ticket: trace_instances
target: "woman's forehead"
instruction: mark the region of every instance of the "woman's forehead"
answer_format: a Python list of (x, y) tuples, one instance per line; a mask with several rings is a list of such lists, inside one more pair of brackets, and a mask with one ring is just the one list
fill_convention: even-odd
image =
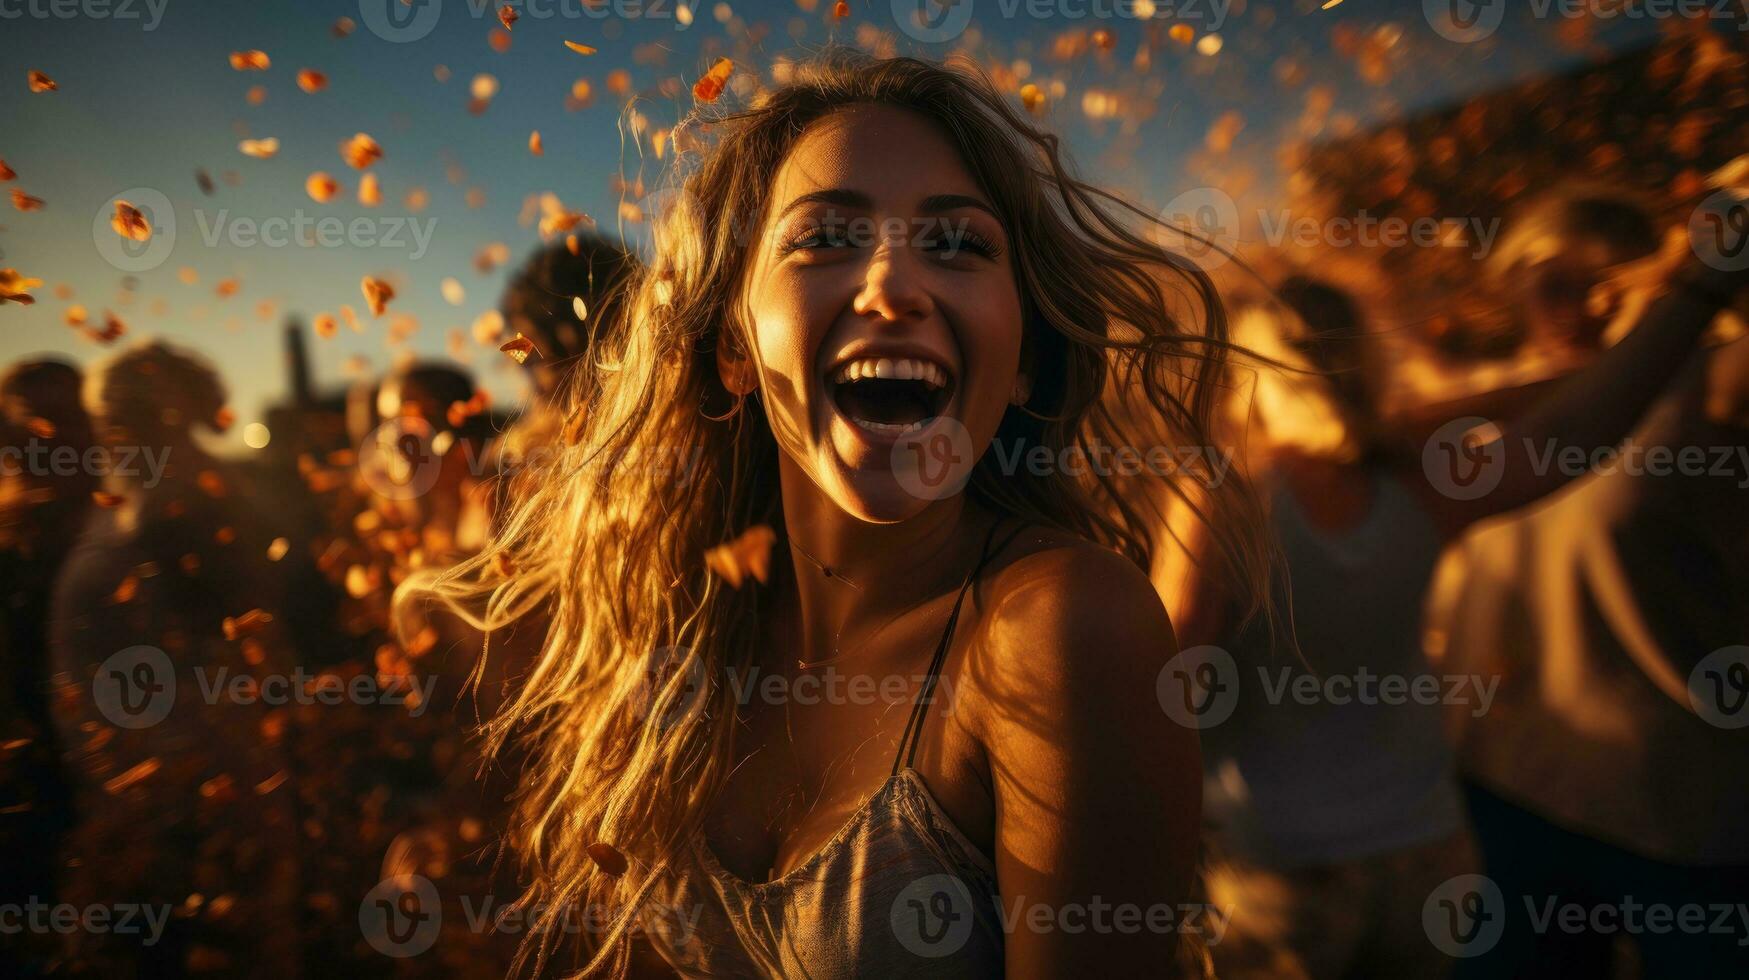
[(933, 195), (948, 194), (983, 195), (955, 146), (932, 120), (916, 112), (893, 106), (865, 105), (840, 109), (816, 121), (800, 136), (776, 174), (772, 200), (779, 209), (801, 195), (832, 189), (854, 190), (870, 198), (879, 207), (910, 207)]

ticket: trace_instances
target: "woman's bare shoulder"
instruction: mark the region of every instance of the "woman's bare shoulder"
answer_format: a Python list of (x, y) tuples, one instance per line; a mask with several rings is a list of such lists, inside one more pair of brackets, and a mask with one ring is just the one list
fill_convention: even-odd
[(1155, 672), (1176, 650), (1172, 629), (1157, 592), (1144, 571), (1122, 554), (1061, 530), (1028, 527), (1005, 547), (978, 592), (980, 615), (973, 654), (985, 668), (1004, 673), (1018, 667), (1040, 681), (1073, 669), (1087, 682), (1131, 682), (1148, 663)]

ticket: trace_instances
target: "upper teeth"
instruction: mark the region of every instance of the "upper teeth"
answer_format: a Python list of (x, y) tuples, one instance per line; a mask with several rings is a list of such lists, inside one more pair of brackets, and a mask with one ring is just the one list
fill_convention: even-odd
[(947, 373), (935, 363), (918, 359), (902, 358), (860, 358), (845, 363), (838, 369), (833, 378), (834, 383), (840, 383), (867, 378), (921, 381), (933, 388), (944, 388), (947, 383)]

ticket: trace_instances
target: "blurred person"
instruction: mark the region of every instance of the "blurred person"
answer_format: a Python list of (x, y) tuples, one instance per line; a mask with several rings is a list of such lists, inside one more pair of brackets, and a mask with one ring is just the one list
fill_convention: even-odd
[(50, 712), (48, 623), (51, 587), (91, 509), (101, 473), (92, 468), (93, 426), (79, 399), (81, 375), (75, 366), (56, 359), (36, 359), (17, 363), (0, 378), (0, 904), (21, 904), (32, 899), (54, 903), (60, 841), (73, 819), (70, 790)]
[[(1499, 679), (1496, 704), (1461, 730), (1460, 759), (1471, 815), (1491, 877), (1505, 898), (1505, 932), (1498, 946), (1465, 964), (1467, 977), (1608, 975), (1621, 949), (1620, 929), (1537, 927), (1531, 916), (1549, 902), (1594, 907), (1736, 903), (1749, 893), (1749, 843), (1742, 830), (1749, 813), (1749, 728), (1730, 728), (1728, 689), (1712, 691), (1703, 662), (1713, 653), (1718, 677), (1731, 678), (1730, 650), (1749, 644), (1749, 353), (1749, 340), (1737, 339), (1690, 355), (1610, 465), (1583, 477), (1533, 510), (1476, 528), (1456, 549), (1432, 624), (1447, 668)], [(1568, 198), (1546, 216), (1545, 253), (1598, 263), (1623, 253), (1652, 253), (1659, 241), (1653, 221), (1628, 202)], [(1631, 938), (1645, 977), (1749, 975), (1749, 933), (1646, 929), (1643, 923)], [(1601, 364), (1633, 338), (1599, 354), (1606, 333), (1576, 294), (1583, 284), (1574, 281), (1563, 299), (1531, 307), (1535, 332)], [(1659, 454), (1701, 453), (1700, 468), (1655, 470)], [(1552, 290), (1526, 268), (1522, 291), (1545, 296)]]
[(241, 483), (198, 439), (225, 425), (224, 385), (206, 363), (185, 349), (150, 341), (116, 355), (92, 371), (83, 389), (98, 441), (113, 452), (135, 450), (162, 458), (161, 480), (117, 467), (104, 478), (108, 504), (89, 519), (55, 585), (49, 633), (57, 685), (56, 720), (75, 785), (78, 821), (68, 841), (63, 898), (72, 904), (141, 908), (135, 931), (80, 932), (70, 938), (76, 961), (107, 976), (158, 976), (231, 971), (266, 977), (298, 972), (295, 781), (289, 777), (287, 708), (228, 692), (258, 690), (262, 677), (290, 673), (266, 557), (268, 542), (255, 528)]
[(445, 363), (416, 363), (386, 376), (375, 393), (376, 416), (383, 421), (367, 437), (359, 464), (376, 509), (397, 526), (412, 530), (418, 541), (404, 556), (413, 568), (428, 563), (442, 565), (482, 546), (490, 520), (485, 505), (487, 473), (486, 450), (492, 435), (491, 416), (485, 411), (483, 394), (468, 373)]
[[(593, 367), (579, 448), (615, 464), (546, 479), (510, 515), (488, 550), (447, 576), (409, 580), (397, 606), (439, 600), (492, 631), (551, 603), (551, 626), (535, 667), (493, 732), (532, 747), (513, 841), (533, 878), (529, 905), (604, 913), (577, 966), (623, 974), (639, 936), (679, 973), (731, 976), (1051, 976), (1073, 972), (1202, 972), (1194, 929), (1055, 929), (1005, 921), (1013, 909), (1172, 905), (1193, 900), (1201, 767), (1195, 736), (1158, 712), (1151, 681), (1174, 648), (1172, 629), (1145, 576), (1154, 523), (1115, 474), (1004, 468), (1004, 454), (1135, 444), (1138, 434), (1095, 407), (1109, 384), (1133, 383), (1173, 439), (1201, 446), (1226, 345), (1224, 314), (1208, 278), (1131, 227), (1115, 197), (1069, 176), (1055, 141), (971, 70), (830, 52), (725, 120), (656, 232), (657, 251), (604, 367)], [(897, 697), (742, 699), (725, 675), (754, 668), (793, 683), (824, 667), (906, 680)], [(1212, 532), (1255, 571), (1264, 561), (1240, 479), (1211, 490)], [(868, 228), (942, 216), (965, 230), (957, 236), (868, 233)], [(561, 933), (530, 936), (535, 967), (574, 965)], [(699, 471), (679, 482), (661, 453), (697, 447)], [(941, 467), (909, 483), (903, 461), (932, 444)], [(759, 222), (756, 236), (726, 234), (730, 213)], [(1193, 317), (1169, 312), (1168, 290), (1187, 296)], [(928, 710), (950, 688), (953, 709)]]
[[(1713, 315), (1742, 285), (1742, 275), (1719, 272), (1692, 258), (1617, 347), (1542, 396), (1516, 419), (1484, 427), (1445, 457), (1376, 417), (1376, 388), (1382, 377), (1363, 316), (1347, 293), (1307, 277), (1289, 279), (1277, 291), (1303, 331), (1294, 344), (1327, 383), (1347, 439), (1325, 452), (1280, 445), (1266, 449), (1271, 520), (1285, 560), (1288, 637), (1272, 636), (1267, 623), (1233, 629), (1218, 592), (1199, 599), (1200, 614), (1180, 630), (1186, 644), (1214, 643), (1228, 648), (1239, 673), (1234, 713), (1203, 731), (1217, 785), (1226, 789), (1229, 822), (1219, 837), (1234, 859), (1210, 884), (1213, 902), (1234, 901), (1236, 933), (1274, 935), (1311, 977), (1446, 975), (1452, 961), (1427, 939), (1421, 911), (1433, 890), (1453, 877), (1480, 870), (1439, 702), (1368, 700), (1357, 692), (1363, 677), (1415, 679), (1438, 674), (1422, 650), (1423, 601), (1443, 548), (1476, 522), (1526, 507), (1560, 489), (1577, 475), (1537, 466), (1533, 448), (1551, 442), (1591, 450), (1616, 444), (1690, 356)], [(1293, 684), (1314, 680), (1324, 692), (1325, 677), (1348, 679), (1349, 695), (1291, 696)], [(1493, 458), (1499, 483), (1482, 494), (1465, 493), (1482, 458)], [(1280, 647), (1298, 651), (1300, 663), (1270, 655)], [(1486, 698), (1479, 686), (1465, 697)]]

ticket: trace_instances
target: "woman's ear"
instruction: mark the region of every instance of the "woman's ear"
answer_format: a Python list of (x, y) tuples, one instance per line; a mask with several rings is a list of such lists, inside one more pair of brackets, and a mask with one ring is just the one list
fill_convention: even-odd
[(740, 346), (734, 342), (729, 331), (725, 330), (719, 334), (716, 346), (716, 361), (720, 379), (724, 387), (730, 394), (741, 397), (751, 394), (759, 386), (756, 368), (752, 360)]

